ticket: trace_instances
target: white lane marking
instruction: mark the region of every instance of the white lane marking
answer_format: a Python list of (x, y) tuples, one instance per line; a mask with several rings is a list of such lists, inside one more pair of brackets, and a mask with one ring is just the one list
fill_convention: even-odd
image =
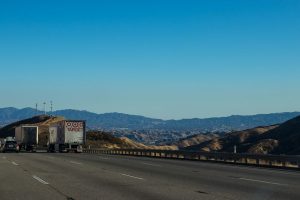
[(149, 163), (147, 163), (143, 162), (142, 164), (151, 166), (160, 167), (162, 166), (160, 165)]
[(4, 159), (8, 159), (4, 156), (2, 158)]
[[(293, 175), (299, 176), (300, 174), (300, 173), (295, 173), (292, 171), (282, 170), (274, 168), (273, 169), (269, 169), (257, 168), (250, 166), (232, 166), (232, 168), (242, 169), (246, 171), (248, 171), (245, 173), (249, 173), (247, 172), (250, 171), (257, 171), (259, 170), (261, 172), (271, 173), (274, 174), (274, 173), (286, 175), (291, 175), (295, 176)], [(205, 165), (206, 166), (208, 167), (210, 165)], [(204, 164), (202, 162), (202, 165), (204, 165)]]
[(46, 156), (51, 159), (55, 159), (55, 158), (51, 156)]
[(12, 162), (13, 165), (18, 166), (20, 165), (15, 162)]
[(271, 171), (272, 170), (267, 170), (259, 169), (259, 170), (271, 173), (271, 172), (274, 173), (286, 175), (294, 175), (292, 176), (297, 175), (298, 175), (299, 177), (300, 173), (287, 172), (279, 171), (278, 171), (275, 169)]
[(241, 180), (255, 182), (263, 183), (268, 184), (276, 185), (283, 186), (287, 186), (287, 184), (283, 184), (274, 182), (270, 182), (261, 180), (250, 179), (246, 178), (238, 178)]
[(120, 175), (124, 176), (136, 179), (141, 180), (145, 180), (142, 178), (133, 176), (126, 174), (122, 174)]
[(47, 150), (37, 150), (36, 153), (47, 153)]
[(82, 163), (74, 161), (70, 161), (70, 163), (78, 165), (82, 165)]
[(39, 182), (45, 185), (49, 185), (49, 183), (43, 180), (37, 176), (35, 175), (32, 176), (32, 177)]
[(99, 157), (99, 158), (104, 160), (108, 160), (110, 158), (103, 157)]

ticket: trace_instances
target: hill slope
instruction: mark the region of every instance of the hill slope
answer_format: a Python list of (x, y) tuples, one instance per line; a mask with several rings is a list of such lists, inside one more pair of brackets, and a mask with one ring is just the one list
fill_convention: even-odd
[(239, 131), (227, 134), (223, 137), (217, 138), (201, 143), (197, 145), (187, 147), (186, 149), (189, 150), (213, 151), (228, 152), (233, 152), (234, 150), (234, 145), (236, 145), (238, 150), (238, 152), (247, 152), (247, 151), (253, 143), (253, 142), (257, 142), (257, 140), (258, 136), (278, 127), (278, 125), (272, 125), (274, 126), (259, 127), (242, 131)]
[(300, 116), (283, 123), (280, 125), (276, 125), (264, 127), (259, 127), (247, 130), (230, 133), (223, 137), (217, 138), (201, 143), (197, 145), (187, 147), (184, 149), (189, 150), (214, 151), (221, 152), (233, 152), (234, 146), (235, 144), (239, 153), (271, 154), (279, 154), (296, 155), (300, 155)]
[(210, 133), (211, 134), (199, 134), (190, 136), (179, 140), (178, 142), (173, 143), (171, 144), (179, 147), (177, 148), (183, 149), (190, 146), (194, 146), (205, 142), (214, 139), (219, 138), (219, 136), (218, 134), (214, 134)]
[(282, 154), (295, 154), (300, 155), (300, 116), (299, 116), (284, 123), (275, 129), (271, 130), (265, 134), (260, 136), (258, 139), (261, 140), (270, 140), (270, 139), (278, 141), (278, 145), (276, 147), (271, 153)]
[(40, 132), (44, 132), (47, 131), (48, 128), (51, 123), (56, 123), (54, 122), (60, 121), (64, 119), (63, 117), (53, 117), (45, 115), (39, 115), (41, 116), (37, 116), (19, 121), (13, 123), (3, 127), (0, 130), (0, 137), (5, 138), (3, 137), (14, 136), (15, 134), (15, 128), (20, 125), (22, 124), (33, 125), (38, 125), (40, 128)]

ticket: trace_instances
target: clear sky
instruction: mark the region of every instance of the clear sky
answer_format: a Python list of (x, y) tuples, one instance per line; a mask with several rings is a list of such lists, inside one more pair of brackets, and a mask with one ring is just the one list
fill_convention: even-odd
[(34, 107), (34, 103), (53, 100), (55, 109), (75, 108), (99, 113), (110, 112), (121, 112), (131, 114), (138, 114), (158, 118), (171, 119), (220, 116), (235, 114), (253, 114), (300, 110), (300, 0), (197, 0), (193, 1), (185, 0), (135, 0), (94, 0), (72, 0), (30, 1), (0, 0), (0, 107)]

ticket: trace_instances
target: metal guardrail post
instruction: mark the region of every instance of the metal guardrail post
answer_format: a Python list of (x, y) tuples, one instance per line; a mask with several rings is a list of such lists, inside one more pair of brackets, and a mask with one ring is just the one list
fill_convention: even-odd
[(286, 167), (286, 161), (283, 161), (282, 164), (283, 167)]
[(260, 165), (260, 160), (258, 159), (256, 159), (256, 165)]
[(272, 160), (269, 160), (269, 166), (272, 166), (273, 164)]

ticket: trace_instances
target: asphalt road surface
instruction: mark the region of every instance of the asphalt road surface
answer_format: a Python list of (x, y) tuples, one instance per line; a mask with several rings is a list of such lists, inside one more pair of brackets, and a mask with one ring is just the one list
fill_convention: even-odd
[(24, 200), (64, 200), (68, 199), (83, 200), (93, 199), (110, 200), (198, 200), (216, 199), (255, 200), (259, 199), (266, 200), (286, 199), (300, 200), (300, 172), (256, 168), (251, 167), (227, 165), (212, 163), (162, 159), (135, 157), (101, 155), (79, 154), (18, 153), (8, 153), (0, 155), (0, 200), (7, 200), (15, 199)]

